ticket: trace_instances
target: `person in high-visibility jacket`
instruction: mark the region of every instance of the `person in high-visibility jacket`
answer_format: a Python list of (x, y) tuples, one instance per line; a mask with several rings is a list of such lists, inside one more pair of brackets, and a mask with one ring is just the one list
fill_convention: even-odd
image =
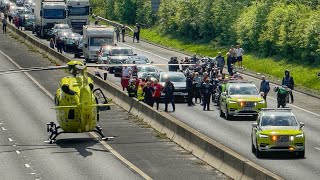
[(144, 87), (144, 83), (139, 83), (138, 87), (137, 88), (137, 98), (139, 101), (143, 101), (144, 99), (144, 93), (143, 89)]

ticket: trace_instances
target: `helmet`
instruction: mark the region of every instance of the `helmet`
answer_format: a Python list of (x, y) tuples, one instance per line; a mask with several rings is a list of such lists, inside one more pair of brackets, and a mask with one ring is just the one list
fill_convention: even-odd
[(287, 69), (286, 68), (285, 73), (289, 73), (291, 72)]

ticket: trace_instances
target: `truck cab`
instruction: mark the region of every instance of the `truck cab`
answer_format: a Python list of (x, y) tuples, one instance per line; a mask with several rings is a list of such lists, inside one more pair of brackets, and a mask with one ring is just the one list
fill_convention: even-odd
[(105, 45), (109, 45), (113, 46), (114, 44), (114, 28), (100, 25), (102, 26), (92, 26), (88, 25), (83, 27), (83, 55), (87, 63), (88, 62), (93, 61), (97, 61), (98, 57), (98, 53), (100, 49), (100, 47)]
[(38, 36), (42, 38), (46, 38), (49, 31), (53, 28), (55, 24), (63, 23), (67, 23), (67, 12), (66, 5), (64, 1), (65, 0), (41, 0), (39, 1), (34, 1), (36, 2), (34, 8), (35, 21), (34, 32), (36, 32)]
[(89, 17), (89, 16), (91, 12), (89, 0), (69, 0), (65, 1), (67, 2), (68, 15), (67, 22), (69, 25), (73, 30), (75, 32), (82, 34), (83, 32), (83, 26), (88, 25), (90, 24)]

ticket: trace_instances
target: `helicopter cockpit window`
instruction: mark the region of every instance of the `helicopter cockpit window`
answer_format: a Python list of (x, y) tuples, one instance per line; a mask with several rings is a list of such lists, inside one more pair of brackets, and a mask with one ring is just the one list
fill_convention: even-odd
[(74, 91), (69, 88), (69, 85), (65, 84), (61, 86), (61, 88), (63, 91), (65, 93), (69, 95), (75, 95), (75, 91)]

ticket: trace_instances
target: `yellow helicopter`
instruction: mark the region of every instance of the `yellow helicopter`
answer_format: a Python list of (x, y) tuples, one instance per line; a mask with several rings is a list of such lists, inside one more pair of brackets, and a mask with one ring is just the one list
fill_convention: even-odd
[[(57, 136), (63, 133), (71, 133), (96, 132), (100, 135), (102, 140), (111, 140), (115, 137), (105, 137), (100, 126), (98, 125), (99, 119), (99, 112), (109, 110), (112, 104), (109, 104), (106, 97), (100, 88), (94, 89), (93, 80), (88, 76), (87, 67), (124, 66), (135, 66), (138, 64), (98, 64), (86, 65), (79, 61), (70, 61), (64, 66), (59, 66), (37, 67), (4, 70), (0, 70), (0, 75), (23, 72), (36, 71), (67, 69), (71, 76), (64, 77), (60, 80), (59, 87), (56, 92), (54, 100), (55, 102), (55, 106), (51, 108), (56, 110), (56, 116), (58, 124), (51, 122), (47, 123), (48, 140), (47, 142), (51, 143), (55, 142)], [(156, 66), (173, 65), (177, 65), (175, 64), (151, 64)], [(193, 64), (179, 64), (182, 65), (195, 65)]]
[(58, 66), (38, 67), (15, 69), (0, 71), (0, 75), (5, 74), (34, 71), (52, 70), (59, 69), (68, 69), (70, 76), (64, 77), (60, 80), (59, 87), (56, 92), (54, 101), (56, 106), (51, 108), (56, 110), (56, 116), (59, 126), (54, 122), (47, 123), (47, 132), (49, 133), (48, 142), (52, 143), (56, 140), (57, 136), (63, 133), (78, 133), (95, 131), (100, 135), (103, 140), (112, 140), (113, 137), (105, 137), (100, 126), (96, 123), (99, 121), (99, 112), (109, 110), (112, 104), (108, 104), (108, 101), (101, 89), (94, 89), (93, 80), (87, 75), (87, 67), (79, 61), (69, 61), (66, 66)]

